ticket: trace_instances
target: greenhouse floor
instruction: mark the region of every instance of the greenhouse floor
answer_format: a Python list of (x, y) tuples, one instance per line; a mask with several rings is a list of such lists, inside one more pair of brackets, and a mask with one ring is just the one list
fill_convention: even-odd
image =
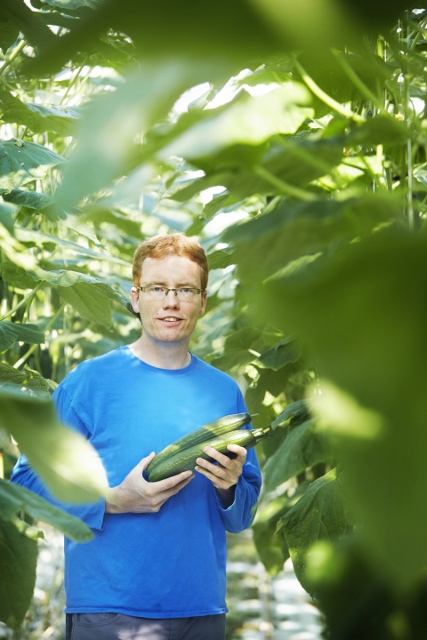
[(282, 572), (271, 578), (257, 559), (250, 530), (236, 536), (229, 536), (228, 587), (227, 601), (229, 609), (227, 620), (227, 640), (321, 640), (323, 628), (321, 615), (318, 610), (311, 602), (310, 596), (303, 590), (294, 573), (291, 562), (287, 561)]

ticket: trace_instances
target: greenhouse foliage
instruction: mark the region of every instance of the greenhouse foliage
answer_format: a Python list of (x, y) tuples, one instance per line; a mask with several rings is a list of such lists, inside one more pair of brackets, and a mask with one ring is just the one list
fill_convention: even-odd
[[(186, 2), (141, 3), (137, 0), (31, 0), (6, 0), (0, 9), (1, 83), (0, 200), (1, 298), (0, 335), (0, 442), (7, 479), (20, 448), (59, 499), (75, 503), (106, 494), (104, 475), (89, 445), (57, 422), (49, 394), (68, 371), (79, 362), (137, 338), (139, 327), (127, 305), (133, 250), (147, 235), (176, 230), (197, 236), (207, 250), (211, 271), (208, 312), (198, 328), (193, 351), (240, 380), (255, 427), (272, 424), (272, 434), (258, 450), (264, 473), (263, 493), (253, 529), (258, 554), (273, 575), (290, 555), (299, 580), (324, 612), (330, 638), (425, 638), (426, 630), (427, 511), (424, 498), (426, 383), (425, 319), (427, 306), (427, 241), (425, 227), (427, 171), (426, 53), (426, 11), (396, 0), (386, 4), (311, 0), (298, 8), (289, 0)], [(31, 523), (45, 520), (82, 544), (92, 535), (84, 524), (23, 489), (0, 480), (1, 565), (0, 619), (14, 629), (20, 626), (33, 594), (39, 529)]]

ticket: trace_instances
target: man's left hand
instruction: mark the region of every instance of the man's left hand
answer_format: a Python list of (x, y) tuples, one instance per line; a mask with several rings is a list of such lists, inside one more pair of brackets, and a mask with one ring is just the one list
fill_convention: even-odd
[(204, 452), (217, 462), (217, 465), (202, 458), (197, 458), (195, 471), (199, 472), (210, 480), (218, 491), (221, 498), (225, 503), (233, 503), (227, 497), (234, 493), (233, 488), (237, 483), (239, 478), (242, 474), (242, 470), (246, 460), (247, 450), (243, 447), (231, 443), (227, 448), (231, 452), (237, 455), (235, 458), (231, 459), (225, 455), (220, 453), (208, 445), (204, 448)]

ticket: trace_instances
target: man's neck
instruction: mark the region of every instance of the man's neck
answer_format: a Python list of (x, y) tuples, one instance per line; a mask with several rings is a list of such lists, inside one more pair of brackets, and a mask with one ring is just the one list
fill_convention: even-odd
[(128, 346), (134, 355), (146, 363), (150, 365), (158, 368), (175, 370), (184, 368), (190, 364), (191, 360), (191, 355), (188, 350), (188, 343), (183, 344), (171, 343), (152, 344), (144, 339), (144, 335), (136, 341)]

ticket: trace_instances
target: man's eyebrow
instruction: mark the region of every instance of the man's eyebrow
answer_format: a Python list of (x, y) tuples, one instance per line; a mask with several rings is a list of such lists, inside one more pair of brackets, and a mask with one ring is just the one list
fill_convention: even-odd
[[(199, 289), (202, 287), (198, 286), (193, 283), (185, 282), (177, 284), (175, 286), (170, 288), (181, 288), (185, 287)], [(167, 283), (159, 281), (155, 281), (142, 286), (161, 286), (167, 288), (169, 288)]]

